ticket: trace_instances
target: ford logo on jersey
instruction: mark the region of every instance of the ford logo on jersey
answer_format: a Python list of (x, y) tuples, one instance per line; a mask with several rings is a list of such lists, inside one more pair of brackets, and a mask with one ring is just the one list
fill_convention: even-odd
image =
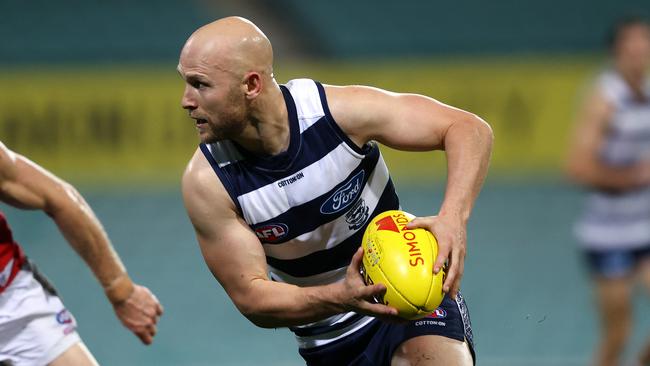
[(282, 223), (278, 223), (276, 224), (269, 224), (265, 225), (255, 228), (255, 232), (259, 239), (263, 242), (275, 242), (285, 237), (288, 233), (288, 226)]
[(324, 214), (334, 214), (346, 208), (355, 202), (362, 189), (362, 185), (364, 176), (364, 170), (361, 170), (326, 200), (320, 208), (320, 212)]

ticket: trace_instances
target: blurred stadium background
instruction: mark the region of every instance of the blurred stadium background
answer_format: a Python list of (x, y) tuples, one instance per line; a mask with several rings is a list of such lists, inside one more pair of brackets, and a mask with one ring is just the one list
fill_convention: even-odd
[[(214, 1), (192, 0), (91, 1), (0, 0), (0, 140), (78, 186), (104, 223), (133, 278), (154, 290), (166, 308), (154, 346), (143, 347), (119, 325), (97, 284), (45, 215), (2, 207), (26, 251), (54, 281), (79, 322), (81, 335), (103, 365), (301, 365), (290, 331), (257, 329), (240, 316), (204, 265), (183, 208), (179, 190), (179, 177), (197, 142), (192, 123), (179, 105), (183, 85), (175, 70), (179, 50), (193, 29), (223, 15), (244, 15), (257, 23), (268, 34), (276, 49), (276, 77), (280, 83), (296, 77), (309, 77), (331, 84), (367, 84), (398, 91), (419, 92), (479, 114), (493, 125), (496, 141), (491, 172), (470, 223), (468, 256), (463, 288), (471, 310), (480, 365), (587, 365), (597, 329), (586, 275), (571, 235), (571, 222), (580, 210), (581, 192), (562, 180), (561, 167), (567, 136), (580, 94), (590, 77), (604, 66), (603, 38), (608, 27), (620, 15), (649, 13), (648, 0), (482, 1), (307, 1), (294, 0)], [(404, 208), (419, 215), (435, 213), (443, 195), (444, 165), (442, 154), (406, 154), (385, 150)], [(647, 310), (637, 323), (629, 353), (637, 350), (650, 323)], [(647, 309), (648, 298), (637, 298), (637, 309)]]

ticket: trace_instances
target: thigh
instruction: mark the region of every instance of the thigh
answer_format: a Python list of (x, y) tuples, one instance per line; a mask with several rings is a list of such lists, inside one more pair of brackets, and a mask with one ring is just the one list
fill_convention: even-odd
[[(442, 303), (436, 310), (426, 317), (403, 324), (390, 324), (384, 323), (365, 354), (376, 365), (408, 365), (412, 364), (427, 365), (465, 365), (465, 360), (469, 361), (468, 365), (474, 364), (474, 357), (472, 341), (473, 337), (467, 307), (460, 292), (455, 300), (445, 296)], [(421, 362), (434, 359), (439, 363), (423, 363)]]
[(607, 328), (616, 327), (622, 327), (627, 325), (631, 316), (631, 297), (633, 286), (633, 278), (628, 276), (617, 278), (609, 278), (599, 277), (595, 278), (597, 303), (600, 314), (601, 320)]
[(93, 356), (87, 348), (83, 342), (79, 341), (70, 347), (51, 362), (47, 366), (66, 366), (70, 365), (81, 366), (98, 366), (97, 362)]
[(446, 366), (450, 365), (459, 366), (473, 366), (473, 359), (468, 345), (465, 341), (461, 341), (441, 336), (429, 335), (427, 336), (421, 336), (409, 339), (402, 343), (394, 352), (391, 361), (391, 366), (409, 366), (413, 365), (428, 366)]
[(630, 317), (631, 309), (631, 300), (633, 288), (636, 277), (640, 277), (643, 282), (647, 282), (646, 286), (650, 286), (650, 249), (642, 248), (640, 249), (616, 249), (600, 251), (590, 251), (586, 253), (590, 265), (595, 286), (595, 293), (598, 307), (602, 321), (610, 327), (624, 326), (623, 322)]
[(473, 358), (472, 333), (468, 310), (460, 292), (455, 300), (445, 297), (441, 305), (433, 312), (424, 318), (401, 324), (386, 323), (376, 319), (360, 330), (352, 334), (326, 345), (307, 349), (300, 349), (300, 353), (308, 365), (313, 366), (347, 365), (352, 366), (387, 366), (391, 364), (393, 356), (397, 354), (399, 360), (404, 351), (409, 354), (416, 348), (433, 352), (438, 357), (442, 353), (449, 354), (454, 361), (445, 365), (464, 365), (464, 360), (469, 359), (468, 365), (473, 365)]

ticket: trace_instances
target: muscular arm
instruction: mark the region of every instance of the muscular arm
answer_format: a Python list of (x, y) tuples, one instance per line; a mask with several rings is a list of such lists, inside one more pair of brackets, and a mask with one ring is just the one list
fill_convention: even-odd
[(124, 266), (114, 250), (102, 226), (89, 206), (75, 188), (45, 170), (28, 159), (11, 151), (0, 142), (0, 200), (19, 208), (41, 210), (53, 219), (68, 242), (87, 264), (103, 287), (120, 320), (146, 343), (151, 343), (155, 330), (155, 323), (162, 310), (154, 296), (145, 288), (134, 284), (129, 277)]
[(589, 97), (586, 101), (576, 123), (570, 145), (566, 166), (566, 171), (570, 178), (581, 184), (602, 189), (612, 189), (616, 190), (633, 188), (650, 183), (650, 162), (646, 161), (629, 167), (614, 167), (606, 165), (598, 158), (614, 108), (610, 102), (600, 94), (596, 92)]
[(356, 254), (345, 281), (323, 286), (301, 287), (269, 280), (265, 256), (261, 243), (247, 225), (238, 215), (232, 201), (202, 154), (198, 149), (186, 170), (183, 179), (183, 194), (185, 205), (196, 232), (198, 241), (207, 266), (226, 291), (240, 312), (256, 325), (262, 327), (283, 327), (310, 323), (335, 314), (352, 310), (373, 315), (396, 315), (395, 309), (379, 304), (373, 304), (368, 301), (374, 296), (386, 290), (382, 285), (364, 286), (358, 271), (358, 265), (361, 259), (361, 251)]
[(411, 227), (424, 227), (435, 233), (441, 248), (435, 266), (436, 273), (448, 259), (450, 266), (444, 288), (455, 296), (462, 276), (465, 251), (466, 224), (487, 172), (493, 138), (490, 126), (477, 116), (421, 95), (393, 93), (373, 88), (359, 86), (339, 87), (327, 86), (326, 92), (331, 112), (336, 121), (355, 143), (361, 145), (372, 139), (396, 149), (411, 151), (445, 150), (448, 172), (445, 196), (437, 216), (414, 220)]

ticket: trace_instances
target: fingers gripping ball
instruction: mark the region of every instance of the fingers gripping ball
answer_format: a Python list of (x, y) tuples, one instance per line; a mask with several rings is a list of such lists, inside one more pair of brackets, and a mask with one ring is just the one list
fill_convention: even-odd
[(366, 284), (383, 283), (387, 288), (385, 295), (378, 301), (398, 309), (400, 318), (415, 319), (426, 316), (436, 309), (442, 301), (444, 295), (442, 288), (444, 277), (444, 271), (433, 274), (433, 267), (438, 251), (438, 244), (432, 233), (424, 229), (406, 229), (406, 224), (415, 217), (411, 214), (397, 210), (392, 210), (381, 213), (371, 220), (367, 227), (362, 240), (362, 244), (364, 252), (361, 271)]

